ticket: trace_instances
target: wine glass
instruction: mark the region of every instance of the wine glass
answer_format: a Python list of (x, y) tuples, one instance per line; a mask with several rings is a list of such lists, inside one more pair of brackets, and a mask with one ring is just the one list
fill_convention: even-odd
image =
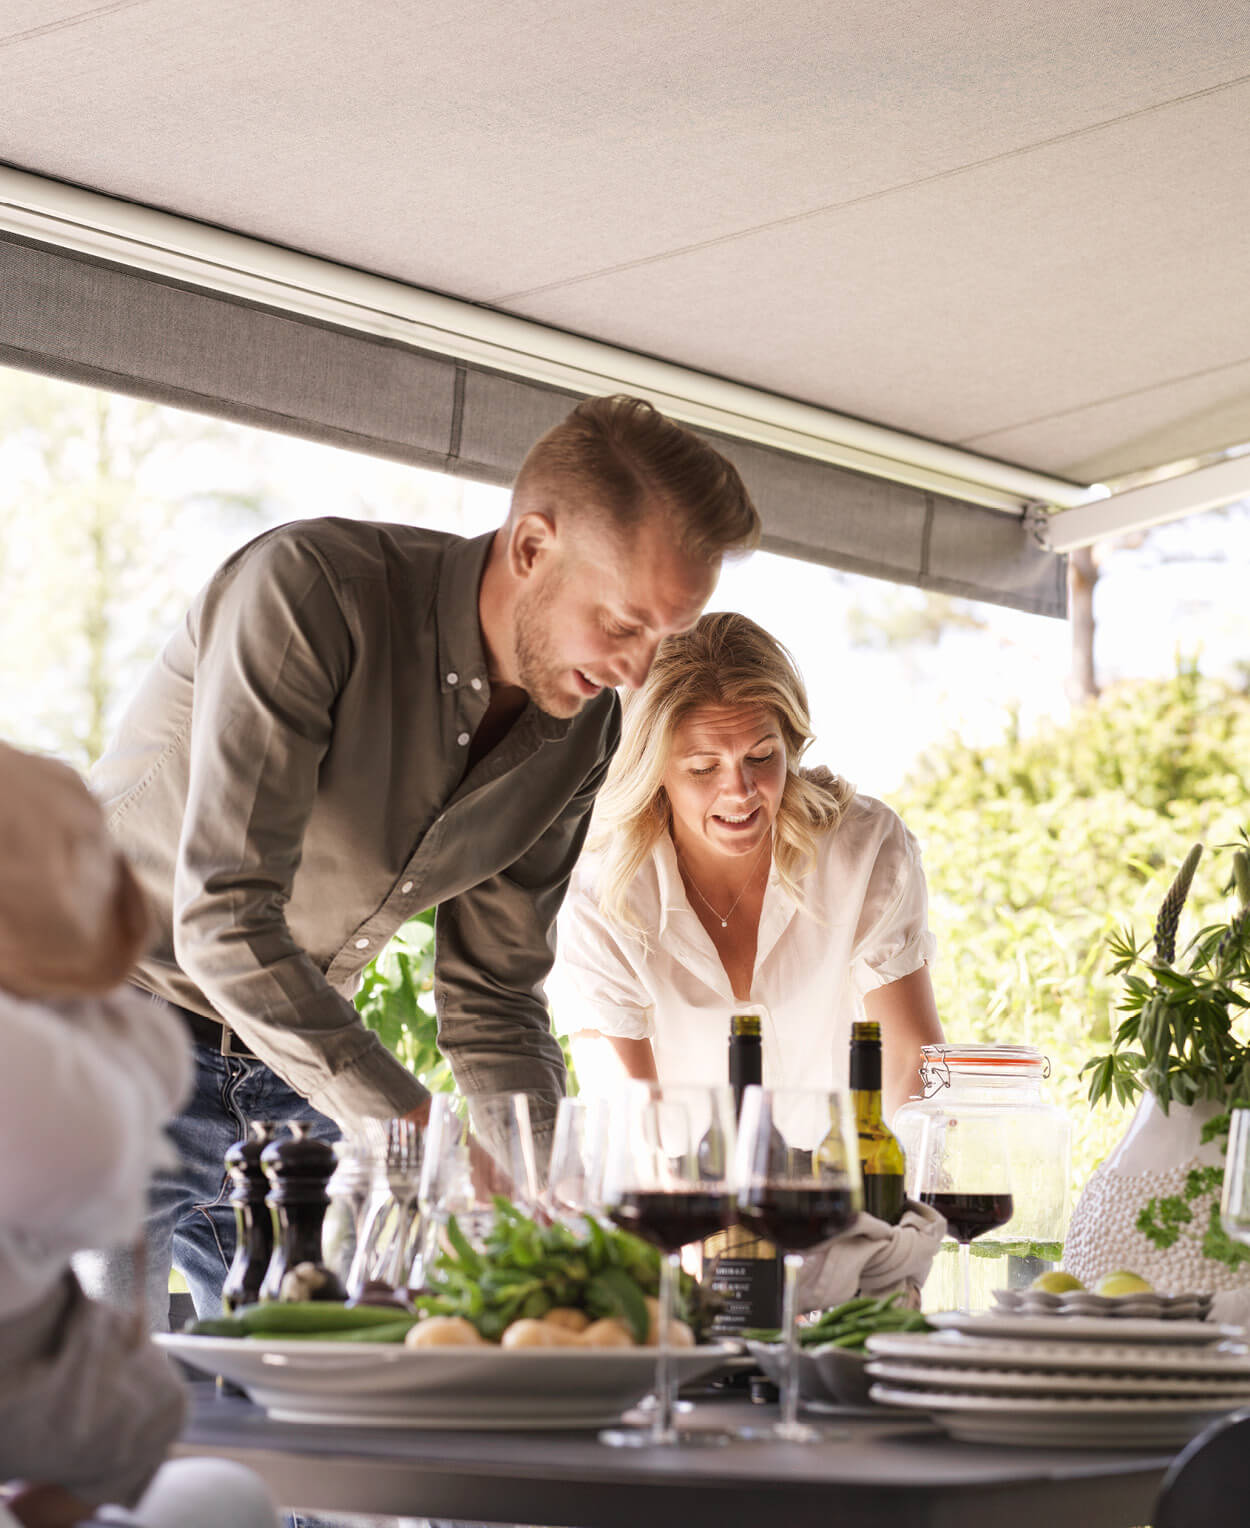
[(453, 1216), (469, 1244), (480, 1249), (494, 1221), (496, 1196), (506, 1197), (526, 1214), (534, 1214), (540, 1204), (540, 1185), (527, 1095), (520, 1093), (478, 1094), (468, 1100), (453, 1094), (434, 1095), (426, 1131), (418, 1197), (421, 1224), (420, 1271), (415, 1269), (411, 1283), (419, 1283), (439, 1252), (447, 1222)]
[(560, 1098), (556, 1113), (545, 1201), (549, 1215), (583, 1235), (586, 1219), (602, 1209), (602, 1185), (608, 1121), (608, 1100), (601, 1096)]
[(845, 1094), (824, 1090), (770, 1089), (752, 1085), (745, 1089), (739, 1123), (736, 1162), (738, 1220), (784, 1252), (783, 1330), (785, 1343), (781, 1391), (781, 1419), (768, 1435), (785, 1441), (806, 1443), (830, 1438), (831, 1430), (814, 1428), (797, 1420), (799, 1377), (797, 1357), (797, 1281), (805, 1253), (838, 1237), (847, 1230), (862, 1207), (862, 1192), (854, 1120)]
[(599, 1434), (601, 1441), (618, 1446), (724, 1443), (725, 1435), (701, 1432), (679, 1434), (675, 1427), (670, 1335), (680, 1249), (734, 1223), (735, 1214), (730, 1157), (699, 1150), (709, 1134), (733, 1145), (733, 1098), (728, 1087), (682, 1086), (636, 1081), (627, 1084), (613, 1100), (604, 1165), (603, 1202), (613, 1222), (651, 1243), (661, 1252), (657, 1326), (659, 1337), (656, 1377), (657, 1401), (649, 1428), (634, 1430), (611, 1429)]
[(959, 1116), (941, 1115), (926, 1120), (921, 1136), (915, 1176), (915, 1196), (945, 1217), (949, 1234), (958, 1242), (961, 1289), (960, 1314), (972, 1313), (970, 1241), (1008, 1223), (1014, 1214), (1009, 1151), (999, 1118), (981, 1118), (966, 1113)]
[(1223, 1228), (1229, 1237), (1238, 1242), (1250, 1244), (1250, 1108), (1235, 1108), (1230, 1111), (1230, 1124), (1221, 1199), (1221, 1219)]

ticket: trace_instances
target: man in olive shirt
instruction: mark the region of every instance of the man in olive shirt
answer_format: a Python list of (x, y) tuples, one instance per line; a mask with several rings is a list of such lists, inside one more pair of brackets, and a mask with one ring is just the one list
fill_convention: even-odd
[[(93, 778), (114, 834), (140, 875), (160, 933), (134, 978), (142, 988), (182, 1008), (197, 1043), (197, 1092), (174, 1128), (183, 1166), (155, 1178), (146, 1257), (149, 1321), (162, 1326), (170, 1259), (185, 1272), (200, 1314), (213, 1314), (233, 1246), (233, 1222), (224, 1198), (222, 1155), (250, 1118), (309, 1119), (323, 1134), (398, 1115), (424, 1121), (429, 1096), (362, 1024), (350, 1000), (362, 970), (408, 917), (437, 904), (435, 986), (440, 1042), (463, 1093), (526, 1090), (539, 1130), (548, 1129), (566, 1078), (541, 987), (552, 960), (554, 921), (620, 730), (616, 686), (640, 686), (663, 636), (692, 626), (713, 589), (723, 552), (753, 544), (759, 522), (735, 470), (709, 446), (638, 399), (590, 399), (538, 442), (520, 468), (506, 524), (476, 541), (406, 526), (319, 519), (290, 523), (244, 546), (215, 573), (137, 692)], [(79, 1272), (105, 1298), (132, 1299), (134, 1270), (124, 1258), (92, 1259)]]

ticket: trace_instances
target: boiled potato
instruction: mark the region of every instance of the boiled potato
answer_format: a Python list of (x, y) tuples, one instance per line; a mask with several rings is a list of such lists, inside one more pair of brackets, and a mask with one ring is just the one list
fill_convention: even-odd
[(590, 1325), (590, 1319), (584, 1311), (569, 1307), (555, 1307), (547, 1312), (543, 1319), (546, 1323), (566, 1329), (576, 1334), (584, 1331)]
[(630, 1331), (619, 1318), (609, 1317), (591, 1323), (576, 1337), (579, 1345), (587, 1347), (631, 1347), (635, 1345)]
[[(693, 1347), (695, 1343), (693, 1331), (685, 1322), (673, 1318), (669, 1324), (667, 1347)], [(646, 1295), (645, 1300), (649, 1317), (649, 1326), (647, 1338), (647, 1346), (659, 1346), (659, 1301), (654, 1297)]]
[(562, 1347), (578, 1345), (578, 1335), (567, 1328), (544, 1320), (524, 1318), (511, 1323), (504, 1332), (501, 1341), (501, 1346), (505, 1348)]
[(420, 1321), (409, 1330), (404, 1340), (406, 1346), (417, 1348), (443, 1346), (464, 1346), (485, 1345), (485, 1341), (472, 1323), (463, 1317), (453, 1316), (432, 1316)]

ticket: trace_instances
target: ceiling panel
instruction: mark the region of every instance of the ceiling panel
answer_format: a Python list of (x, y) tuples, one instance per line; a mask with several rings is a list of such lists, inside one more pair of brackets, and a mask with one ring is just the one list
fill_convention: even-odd
[(1046, 7), (986, 7), (977, 0), (780, 0), (690, 0), (682, 7), (589, 0), (464, 0), (457, 8), (400, 0), (365, 0), (348, 8), (328, 0), (113, 0), (9, 0), (0, 12), (0, 154), (8, 163), (569, 329), (799, 399), (1057, 473), (1134, 468), (1250, 438), (1250, 283), (1250, 7), (1242, 1), (1053, 0)]

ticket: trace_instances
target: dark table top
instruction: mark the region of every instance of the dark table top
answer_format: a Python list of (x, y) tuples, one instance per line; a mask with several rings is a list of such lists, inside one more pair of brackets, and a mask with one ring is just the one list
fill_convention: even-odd
[[(682, 1450), (609, 1448), (591, 1432), (445, 1431), (274, 1422), (245, 1399), (218, 1394), (210, 1383), (192, 1388), (192, 1413), (178, 1452), (233, 1458), (256, 1469), (285, 1508), (592, 1528), (684, 1528), (715, 1521), (718, 1528), (760, 1528), (761, 1521), (800, 1528), (1044, 1528), (1128, 1528), (1149, 1522), (1156, 1494), (1171, 1455), (1167, 1452), (985, 1446), (954, 1442), (923, 1419), (855, 1415), (828, 1421), (848, 1436), (813, 1446), (736, 1440), (725, 1447)], [(727, 1430), (769, 1422), (776, 1409), (722, 1399), (700, 1402), (682, 1425)]]

